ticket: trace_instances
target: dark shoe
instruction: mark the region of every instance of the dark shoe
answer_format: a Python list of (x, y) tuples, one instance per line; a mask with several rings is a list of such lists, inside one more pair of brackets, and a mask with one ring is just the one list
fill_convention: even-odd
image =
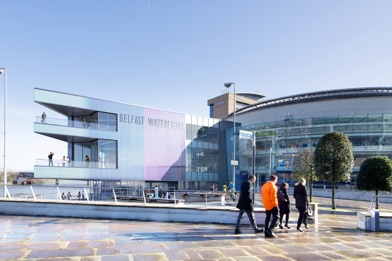
[(237, 234), (241, 234), (241, 231), (239, 229), (235, 229), (235, 232), (233, 233)]
[(305, 224), (305, 229), (309, 229), (310, 228), (306, 225), (308, 224)]
[(298, 233), (299, 232), (304, 232), (299, 228), (297, 228)]
[(289, 229), (291, 228), (287, 225), (285, 225), (285, 228)]
[(264, 229), (260, 228), (257, 228), (254, 230), (255, 234), (264, 232)]
[(282, 229), (283, 229), (283, 227), (280, 223), (279, 228)]
[(265, 238), (276, 238), (277, 236), (273, 233), (269, 234), (265, 234)]

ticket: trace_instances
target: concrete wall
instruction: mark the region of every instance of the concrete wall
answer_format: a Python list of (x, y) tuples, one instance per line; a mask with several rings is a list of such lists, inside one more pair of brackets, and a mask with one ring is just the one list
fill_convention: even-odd
[[(384, 213), (380, 212), (378, 220), (374, 220), (375, 216), (374, 214), (372, 218), (372, 215), (368, 212), (358, 212), (357, 215), (357, 228), (369, 231), (374, 231), (376, 232), (374, 223), (377, 222), (379, 227), (378, 226), (379, 230), (377, 231), (392, 231), (392, 213)], [(372, 224), (373, 221), (373, 226)]]
[[(196, 207), (187, 207), (183, 205), (155, 204), (149, 203), (145, 205), (136, 203), (120, 203), (90, 202), (71, 203), (69, 202), (60, 202), (44, 200), (30, 201), (26, 200), (6, 199), (0, 199), (0, 214), (5, 215), (47, 216), (58, 217), (86, 218), (103, 219), (116, 219), (133, 220), (150, 221), (173, 222), (209, 223), (230, 224), (235, 224), (238, 216), (238, 212), (237, 208), (226, 206)], [(265, 217), (264, 209), (256, 207), (255, 212), (256, 220), (259, 224), (264, 223)], [(241, 224), (250, 224), (246, 215)]]

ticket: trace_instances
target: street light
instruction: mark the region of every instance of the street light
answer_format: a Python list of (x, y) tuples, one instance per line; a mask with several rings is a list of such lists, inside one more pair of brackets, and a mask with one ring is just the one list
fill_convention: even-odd
[(6, 194), (7, 186), (6, 188), (7, 182), (7, 173), (6, 154), (6, 140), (7, 120), (7, 77), (5, 68), (0, 68), (0, 74), (3, 74), (4, 76), (4, 153), (4, 185), (3, 190), (4, 194), (4, 198), (6, 198), (7, 192)]
[(226, 88), (230, 88), (233, 84), (234, 94), (234, 102), (233, 121), (234, 122), (233, 129), (233, 159), (231, 163), (233, 167), (233, 176), (232, 181), (233, 179), (234, 189), (235, 187), (235, 167), (238, 163), (236, 161), (236, 155), (235, 157), (236, 149), (236, 139), (235, 141), (236, 133), (236, 98), (235, 83), (233, 82), (228, 82), (223, 84)]
[(269, 174), (271, 177), (272, 171), (272, 153), (273, 151), (271, 147), (270, 149), (269, 153), (270, 152), (269, 167)]

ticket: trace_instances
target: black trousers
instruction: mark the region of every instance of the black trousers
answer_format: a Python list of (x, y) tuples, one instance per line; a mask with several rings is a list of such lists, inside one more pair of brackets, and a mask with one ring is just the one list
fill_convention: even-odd
[(282, 225), (283, 217), (285, 215), (286, 215), (285, 222), (285, 226), (287, 226), (289, 221), (289, 213), (285, 213), (287, 214), (281, 214), (280, 213), (279, 224)]
[(306, 208), (297, 208), (298, 212), (299, 210), (299, 215), (297, 223), (297, 229), (300, 228), (302, 223), (306, 225), (305, 226), (307, 225), (307, 217), (305, 213), (306, 212)]
[(244, 218), (245, 213), (247, 214), (250, 221), (251, 225), (253, 229), (256, 229), (257, 227), (254, 214), (252, 210), (240, 210), (239, 213), (237, 220), (236, 227), (237, 231), (239, 228), (241, 220)]
[[(278, 207), (275, 207), (270, 210), (266, 210), (265, 229), (265, 234), (267, 235), (271, 235), (276, 225), (279, 218), (279, 211)], [(271, 219), (272, 216), (272, 221)]]

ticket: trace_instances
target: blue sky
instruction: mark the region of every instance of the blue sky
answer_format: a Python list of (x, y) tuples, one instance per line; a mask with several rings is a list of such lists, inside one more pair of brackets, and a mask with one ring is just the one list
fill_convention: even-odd
[[(33, 88), (35, 87), (127, 103), (203, 116), (209, 116), (207, 100), (220, 94), (224, 90), (223, 82), (236, 81), (236, 92), (258, 92), (270, 98), (321, 90), (375, 86), (392, 86), (392, 32), (392, 1), (386, 0), (364, 1), (358, 0), (296, 1), (172, 0), (115, 0), (70, 0), (66, 1), (38, 0), (32, 1), (0, 0), (0, 67), (7, 68), (8, 82), (8, 165), (10, 170), (32, 170), (36, 159), (46, 159), (49, 151), (54, 151), (57, 159), (66, 154), (66, 144), (33, 133), (33, 122), (45, 109), (33, 102)], [(47, 117), (62, 117), (46, 110)], [(0, 95), (0, 107), (4, 106)], [(1, 128), (3, 122), (1, 109)]]

